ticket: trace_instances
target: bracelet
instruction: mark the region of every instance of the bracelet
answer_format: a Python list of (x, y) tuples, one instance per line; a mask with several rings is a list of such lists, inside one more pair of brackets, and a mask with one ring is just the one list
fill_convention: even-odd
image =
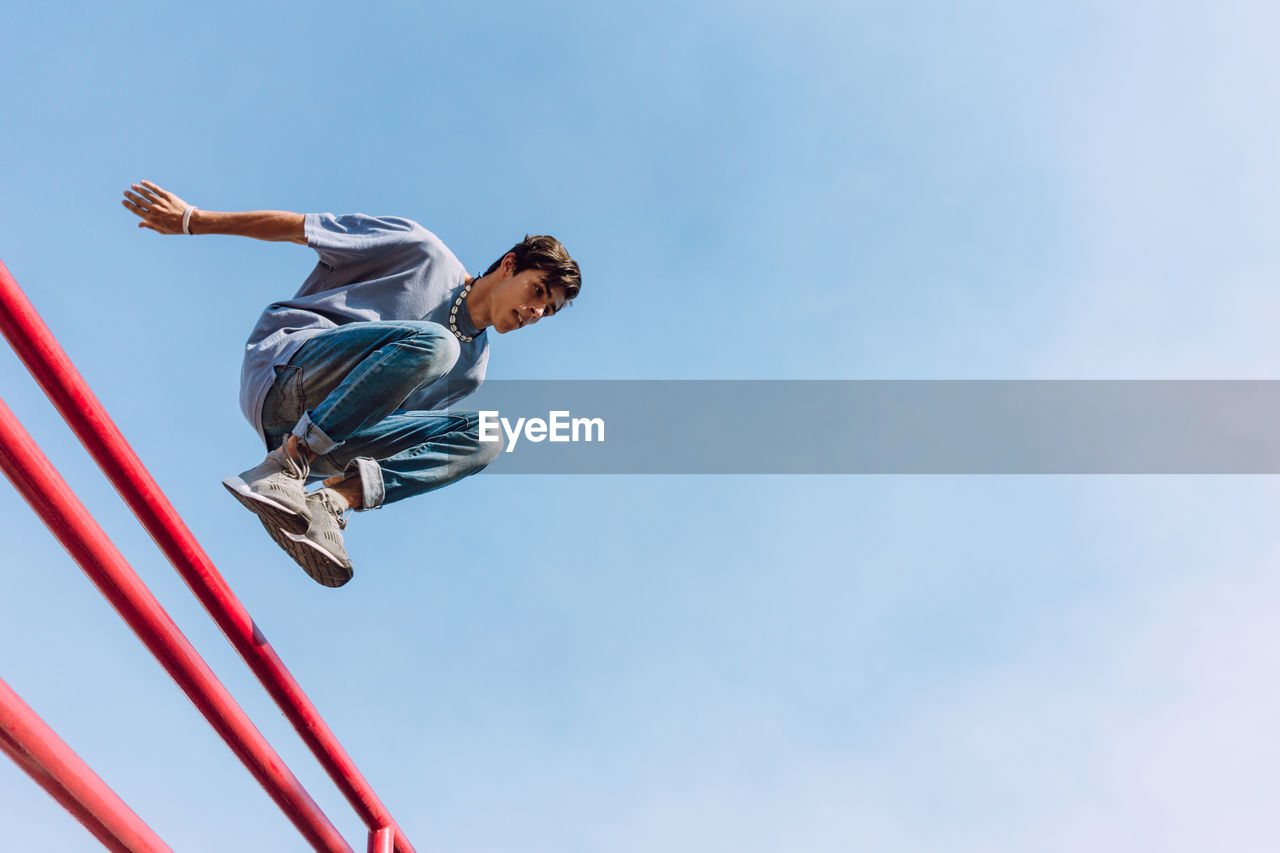
[(182, 220), (182, 228), (184, 233), (188, 235), (192, 235), (189, 225), (191, 216), (194, 211), (198, 209), (193, 206), (188, 206), (184, 212)]

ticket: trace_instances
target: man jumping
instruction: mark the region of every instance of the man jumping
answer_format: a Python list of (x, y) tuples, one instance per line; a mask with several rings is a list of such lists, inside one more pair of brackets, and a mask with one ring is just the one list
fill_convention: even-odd
[[(316, 581), (331, 588), (345, 584), (354, 574), (342, 537), (348, 510), (368, 510), (453, 483), (484, 468), (502, 449), (498, 442), (480, 442), (477, 412), (444, 410), (476, 390), (483, 381), (488, 358), (488, 328), (503, 334), (559, 312), (581, 290), (580, 268), (558, 240), (549, 236), (527, 236), (475, 279), (436, 236), (408, 218), (300, 213), (280, 211), (218, 212), (200, 210), (151, 182), (142, 181), (124, 192), (123, 205), (141, 219), (137, 226), (165, 234), (228, 234), (311, 246), (319, 256), (318, 264), (291, 299), (269, 304), (247, 340), (241, 378), (240, 408), (269, 451), (262, 463), (222, 482), (233, 496), (257, 515), (272, 538)], [(304, 486), (318, 480), (323, 486), (308, 493)]]

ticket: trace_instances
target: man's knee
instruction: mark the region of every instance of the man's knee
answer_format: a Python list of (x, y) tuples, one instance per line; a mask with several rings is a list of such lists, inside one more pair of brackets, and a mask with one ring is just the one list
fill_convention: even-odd
[(479, 413), (471, 413), (468, 417), (467, 435), (474, 448), (470, 456), (470, 461), (475, 467), (475, 471), (481, 470), (493, 462), (502, 452), (504, 445), (504, 441), (500, 429), (492, 440), (483, 440), (480, 435)]
[(461, 354), (459, 341), (451, 332), (439, 324), (423, 321), (407, 342), (420, 356), (419, 367), (421, 374), (422, 384), (427, 384), (447, 374), (455, 365)]
[(461, 353), (459, 340), (449, 331), (442, 326), (432, 323), (438, 331), (438, 338), (435, 345), (439, 348), (439, 359), (441, 364), (447, 364), (443, 372), (451, 370), (458, 360)]

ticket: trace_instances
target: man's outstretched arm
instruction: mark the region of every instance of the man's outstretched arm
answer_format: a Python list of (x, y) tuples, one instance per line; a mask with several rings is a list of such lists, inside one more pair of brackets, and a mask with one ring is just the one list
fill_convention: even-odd
[(191, 234), (220, 234), (242, 236), (268, 241), (289, 242), (306, 245), (303, 214), (284, 211), (265, 210), (241, 212), (217, 212), (196, 209), (175, 195), (148, 181), (142, 181), (124, 192), (123, 205), (141, 219), (137, 226), (151, 229), (162, 234), (183, 234), (183, 217), (188, 207), (192, 208), (188, 223)]

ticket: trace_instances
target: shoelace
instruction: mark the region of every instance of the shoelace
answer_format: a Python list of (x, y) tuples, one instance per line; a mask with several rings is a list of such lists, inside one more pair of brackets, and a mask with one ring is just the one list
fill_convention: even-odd
[(295, 477), (305, 482), (309, 475), (310, 463), (301, 456), (295, 456), (289, 453), (287, 447), (288, 447), (287, 443), (281, 446), (281, 455), (286, 466), (290, 469), (290, 473)]
[(322, 489), (316, 493), (320, 502), (335, 518), (340, 529), (345, 529), (347, 523), (344, 512), (336, 503), (329, 489)]

